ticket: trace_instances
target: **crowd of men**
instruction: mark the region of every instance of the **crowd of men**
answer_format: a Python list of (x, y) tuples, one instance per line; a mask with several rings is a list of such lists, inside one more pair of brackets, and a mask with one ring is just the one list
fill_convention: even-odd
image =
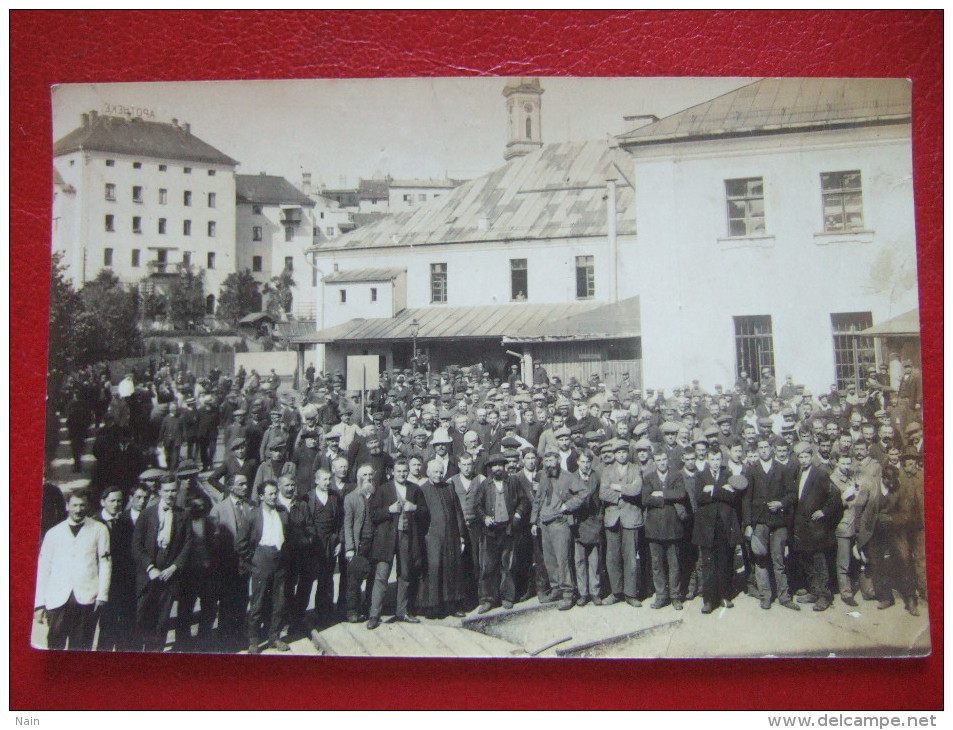
[[(616, 383), (553, 379), (538, 365), (524, 383), (515, 368), (507, 380), (493, 379), (480, 367), (454, 368), (432, 377), (407, 371), (385, 372), (363, 411), (339, 374), (317, 376), (310, 367), (302, 391), (284, 389), (276, 373), (196, 376), (161, 361), (112, 385), (107, 367), (89, 368), (68, 378), (55, 405), (69, 432), (75, 471), (85, 474), (83, 459), (91, 435), (94, 460), (88, 486), (66, 492), (46, 484), (35, 617), (48, 625), (49, 647), (106, 650), (162, 650), (173, 628), (176, 651), (261, 651), (263, 644), (287, 652), (289, 640), (346, 620), (376, 630), (384, 617), (409, 623), (489, 611), (535, 598), (566, 611), (589, 604), (682, 609), (697, 597), (704, 615), (746, 593), (764, 608), (827, 610), (836, 599), (853, 608), (863, 599), (889, 610), (898, 595), (913, 616), (926, 596), (923, 514), (921, 386), (910, 362), (893, 384), (886, 368), (873, 368), (857, 383), (815, 395), (788, 377), (779, 388), (767, 367), (757, 381), (742, 372), (734, 386), (706, 392), (695, 382), (671, 393), (639, 389), (626, 374)], [(396, 602), (389, 606), (388, 585), (396, 572)]]

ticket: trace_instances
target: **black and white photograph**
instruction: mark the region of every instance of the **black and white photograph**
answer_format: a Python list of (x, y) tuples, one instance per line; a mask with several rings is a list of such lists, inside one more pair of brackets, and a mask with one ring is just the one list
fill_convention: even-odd
[(52, 88), (52, 258), (43, 497), (31, 644), (35, 649), (369, 657), (598, 658), (922, 657), (930, 654), (924, 510), (923, 443), (923, 402), (911, 131), (911, 82), (893, 78), (493, 78), (66, 84)]

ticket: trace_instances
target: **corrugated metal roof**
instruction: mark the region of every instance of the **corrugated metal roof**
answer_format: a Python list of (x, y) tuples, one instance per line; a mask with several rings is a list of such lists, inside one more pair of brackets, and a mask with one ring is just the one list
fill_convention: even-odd
[(260, 174), (258, 175), (235, 175), (237, 203), (246, 203), (266, 205), (272, 205), (291, 204), (308, 207), (315, 207), (315, 202), (310, 198), (302, 193), (284, 177)]
[(864, 336), (920, 336), (919, 308), (914, 309), (878, 324), (863, 331), (857, 334)]
[(74, 130), (53, 145), (53, 157), (80, 150), (88, 150), (155, 158), (229, 165), (236, 166), (238, 162), (195, 136), (183, 126), (176, 126), (171, 124), (145, 121), (139, 118), (131, 118), (96, 115), (88, 118), (89, 123)]
[(490, 241), (529, 240), (571, 237), (604, 236), (608, 233), (605, 196), (606, 177), (610, 175), (618, 180), (616, 228), (619, 234), (635, 234), (634, 191), (628, 181), (634, 180), (631, 157), (622, 150), (609, 147), (606, 141), (546, 145), (536, 152), (513, 160), (488, 174), (466, 183), (411, 211), (392, 215), (321, 245), (321, 250), (352, 249)]
[(641, 336), (640, 298), (636, 296), (615, 303), (602, 306), (560, 319), (541, 321), (523, 328), (518, 334), (505, 336), (503, 342), (540, 342), (570, 340), (595, 340), (637, 337)]
[(417, 340), (428, 340), (517, 336), (522, 332), (533, 331), (542, 323), (560, 320), (601, 307), (598, 302), (556, 304), (514, 304), (465, 307), (433, 307), (404, 310), (392, 318), (354, 319), (337, 326), (317, 332), (312, 338), (300, 341), (325, 343), (332, 342), (396, 340), (409, 341), (413, 338), (412, 323), (417, 320)]
[(346, 283), (369, 282), (381, 282), (393, 280), (401, 274), (406, 273), (406, 269), (398, 268), (373, 268), (369, 269), (361, 269), (347, 270), (334, 272), (324, 278), (324, 283)]
[(702, 138), (788, 131), (824, 127), (909, 120), (911, 112), (911, 83), (904, 79), (822, 79), (810, 78), (790, 79), (772, 78), (758, 81), (664, 118), (659, 121), (624, 134), (617, 138), (622, 145), (629, 146)]

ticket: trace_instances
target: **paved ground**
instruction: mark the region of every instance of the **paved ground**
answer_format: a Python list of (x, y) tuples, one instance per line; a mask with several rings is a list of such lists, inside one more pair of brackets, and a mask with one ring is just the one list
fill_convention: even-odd
[[(535, 598), (507, 611), (498, 608), (480, 617), (473, 613), (464, 619), (421, 620), (421, 624), (385, 623), (372, 632), (363, 624), (339, 624), (319, 633), (290, 642), (292, 655), (490, 657), (539, 656), (666, 658), (730, 656), (741, 657), (786, 656), (924, 656), (931, 650), (926, 604), (921, 606), (921, 617), (910, 617), (899, 600), (890, 610), (878, 611), (874, 602), (860, 601), (860, 606), (852, 609), (836, 599), (831, 609), (818, 613), (804, 605), (798, 614), (777, 605), (764, 612), (755, 599), (739, 596), (733, 609), (722, 608), (709, 615), (702, 615), (700, 598), (687, 603), (681, 612), (669, 607), (654, 611), (646, 604), (637, 610), (623, 603), (607, 607), (587, 606), (560, 613), (553, 604), (541, 606)], [(83, 456), (83, 474), (73, 474), (65, 428), (47, 478), (65, 490), (85, 484), (94, 460), (91, 455)], [(33, 623), (32, 644), (45, 649), (46, 626)], [(269, 648), (265, 653), (279, 653)]]

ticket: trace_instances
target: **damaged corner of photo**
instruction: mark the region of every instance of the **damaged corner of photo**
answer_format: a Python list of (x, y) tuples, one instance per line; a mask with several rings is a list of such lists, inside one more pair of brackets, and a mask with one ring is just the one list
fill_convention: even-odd
[(911, 144), (911, 84), (902, 78), (504, 78), (69, 84), (54, 86), (52, 269), (44, 479), (32, 646), (43, 649), (325, 656), (590, 658), (923, 657), (931, 654), (923, 509), (940, 501), (941, 479), (923, 483), (923, 391)]

